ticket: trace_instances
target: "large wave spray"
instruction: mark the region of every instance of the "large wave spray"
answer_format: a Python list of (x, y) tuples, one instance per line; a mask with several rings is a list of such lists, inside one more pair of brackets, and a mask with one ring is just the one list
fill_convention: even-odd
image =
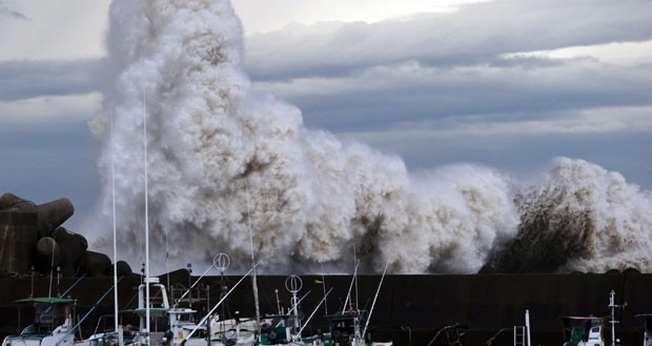
[[(563, 161), (555, 172), (564, 177), (565, 167), (583, 167), (599, 173), (579, 179), (557, 179), (528, 194), (517, 190), (510, 178), (491, 169), (474, 165), (457, 165), (409, 175), (402, 160), (356, 143), (344, 143), (327, 132), (304, 129), (300, 110), (267, 94), (255, 93), (242, 69), (242, 30), (228, 0), (147, 1), (115, 0), (111, 6), (111, 24), (108, 40), (111, 80), (106, 90), (103, 111), (90, 124), (101, 145), (99, 167), (104, 183), (98, 207), (96, 248), (110, 244), (112, 196), (116, 196), (119, 254), (133, 264), (143, 259), (145, 194), (144, 115), (147, 114), (147, 163), (151, 262), (155, 270), (176, 269), (190, 262), (210, 262), (214, 254), (225, 251), (240, 268), (249, 267), (251, 245), (267, 271), (294, 270), (319, 270), (321, 263), (341, 271), (349, 270), (354, 247), (366, 271), (374, 271), (389, 263), (392, 271), (404, 273), (439, 272), (476, 273), (492, 258), (509, 258), (518, 232), (526, 235), (560, 230), (524, 228), (519, 219), (536, 218), (537, 210), (549, 206), (544, 199), (560, 205), (551, 207), (559, 216), (564, 205), (574, 210), (576, 191), (585, 191), (582, 208), (609, 209), (606, 202), (623, 210), (593, 214), (591, 223), (593, 243), (570, 257), (569, 268), (585, 268), (604, 252), (609, 260), (597, 266), (613, 265), (632, 242), (642, 249), (650, 247), (650, 217), (643, 212), (651, 200), (621, 179), (583, 161)], [(629, 240), (638, 232), (645, 233), (645, 240)], [(112, 163), (115, 171), (115, 190), (112, 186)], [(613, 245), (619, 236), (624, 244)]]
[(632, 268), (652, 273), (652, 199), (649, 192), (641, 192), (637, 186), (627, 184), (623, 176), (584, 161), (561, 158), (556, 160), (555, 166), (542, 184), (524, 189), (516, 200), (522, 219), (519, 229), (519, 235), (507, 250), (494, 261), (494, 266), (507, 272), (567, 272), (572, 271), (591, 272), (603, 272), (613, 269), (621, 270)]

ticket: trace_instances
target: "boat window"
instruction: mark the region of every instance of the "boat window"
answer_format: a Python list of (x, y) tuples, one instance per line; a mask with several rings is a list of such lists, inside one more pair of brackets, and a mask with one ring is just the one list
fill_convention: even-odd
[(49, 328), (53, 328), (63, 323), (65, 319), (70, 312), (70, 308), (67, 306), (61, 306), (54, 304), (35, 304), (35, 324), (41, 327)]
[(179, 314), (178, 316), (178, 320), (184, 322), (194, 322), (195, 320), (194, 315), (190, 314)]

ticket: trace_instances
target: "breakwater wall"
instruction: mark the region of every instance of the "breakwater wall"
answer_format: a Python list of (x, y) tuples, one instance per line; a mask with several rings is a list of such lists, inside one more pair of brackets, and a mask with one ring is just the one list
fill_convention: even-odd
[[(602, 274), (526, 274), (430, 275), (387, 275), (383, 282), (372, 314), (369, 330), (376, 339), (394, 339), (396, 345), (427, 345), (440, 328), (456, 324), (463, 325), (462, 345), (483, 345), (502, 328), (508, 328), (494, 340), (493, 345), (513, 345), (513, 325), (524, 325), (524, 311), (529, 310), (533, 345), (562, 345), (564, 341), (560, 317), (567, 315), (583, 315), (608, 316), (609, 292), (614, 289), (617, 304), (627, 305), (615, 313), (618, 321), (616, 332), (623, 345), (641, 345), (643, 336), (643, 321), (634, 315), (652, 312), (652, 275), (632, 272)], [(58, 288), (51, 290), (49, 277), (33, 278), (0, 278), (0, 331), (3, 335), (16, 332), (31, 319), (29, 310), (20, 310), (13, 301), (26, 297), (33, 291), (35, 296), (66, 291), (77, 279), (59, 279)], [(307, 330), (328, 329), (323, 315), (343, 308), (351, 282), (351, 277), (346, 275), (302, 275), (303, 287), (299, 293), (300, 297), (306, 296), (301, 305), (302, 312), (307, 318), (323, 297), (324, 289), (333, 288), (324, 305), (319, 307)], [(103, 301), (97, 301), (112, 285), (112, 277), (91, 277), (82, 279), (66, 294), (78, 300), (78, 315), (82, 316), (93, 308), (83, 331), (86, 336), (91, 333), (99, 316), (113, 313), (113, 295), (109, 294)], [(261, 313), (275, 313), (279, 304), (287, 310), (290, 300), (290, 294), (285, 287), (286, 276), (257, 276)], [(239, 280), (239, 276), (210, 276), (202, 279), (197, 286), (207, 294), (202, 301), (197, 294), (191, 301), (194, 307), (204, 313), (219, 301), (223, 286), (232, 287)], [(239, 312), (240, 316), (254, 316), (252, 280), (246, 279), (233, 292), (223, 307), (216, 309), (218, 313), (232, 316)], [(381, 277), (374, 275), (360, 275), (352, 291), (352, 299), (361, 308), (370, 309)], [(130, 275), (121, 280), (119, 286), (119, 300), (121, 308), (135, 304), (136, 288), (140, 281), (140, 276)], [(178, 288), (187, 287), (199, 278), (183, 270), (160, 276), (162, 282)], [(446, 336), (441, 336), (431, 345), (447, 345)], [(124, 324), (135, 322), (125, 318)]]

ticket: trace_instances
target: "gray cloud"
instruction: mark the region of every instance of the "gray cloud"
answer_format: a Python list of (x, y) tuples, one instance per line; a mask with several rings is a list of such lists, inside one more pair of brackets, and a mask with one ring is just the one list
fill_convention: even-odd
[(98, 89), (99, 85), (99, 75), (102, 59), (85, 59), (83, 60), (54, 60), (0, 61), (0, 101), (8, 102), (42, 96), (55, 96), (85, 94)]
[(479, 123), (493, 123), (561, 119), (581, 116), (587, 108), (647, 106), (652, 102), (647, 91), (652, 89), (652, 73), (648, 62), (625, 65), (610, 64), (588, 57), (557, 58), (508, 54), (623, 41), (650, 40), (652, 36), (649, 24), (652, 2), (628, 1), (615, 4), (609, 1), (583, 1), (570, 3), (558, 1), (527, 3), (516, 1), (496, 1), (488, 3), (468, 5), (453, 14), (422, 14), (409, 21), (345, 24), (335, 31), (310, 30), (306, 35), (284, 32), (253, 35), (247, 38), (248, 68), (260, 87), (281, 95), (301, 108), (307, 127), (327, 129), (336, 133), (386, 130), (408, 126), (419, 127), (427, 126), (441, 130)]
[[(416, 67), (412, 69), (390, 68), (370, 70), (363, 76), (359, 75), (341, 79), (316, 81), (312, 80), (296, 81), (292, 86), (270, 83), (262, 85), (281, 94), (302, 109), (306, 123), (311, 127), (326, 128), (334, 132), (355, 131), (371, 127), (375, 129), (390, 128), (404, 123), (426, 121), (439, 121), (443, 127), (454, 118), (470, 120), (481, 115), (483, 121), (511, 121), (524, 118), (531, 120), (568, 116), (568, 112), (597, 107), (643, 106), (651, 103), (648, 90), (652, 89), (652, 74), (649, 68), (642, 66), (626, 67), (614, 66), (607, 68), (600, 63), (570, 60), (551, 67), (545, 65), (537, 69), (505, 67), (484, 67), (480, 69), (463, 70)], [(323, 88), (331, 88), (330, 92), (322, 94)], [(381, 80), (383, 85), (373, 85)]]
[(476, 162), (518, 173), (544, 171), (548, 162), (557, 155), (582, 158), (621, 172), (635, 183), (652, 188), (651, 168), (640, 165), (647, 161), (645, 149), (652, 145), (652, 116), (648, 116), (652, 108), (652, 65), (646, 58), (623, 63), (579, 55), (558, 57), (544, 54), (513, 54), (624, 42), (646, 42), (647, 50), (652, 39), (652, 1), (535, 1), (500, 0), (478, 4), (470, 4), (451, 14), (421, 14), (407, 20), (373, 23), (327, 23), (310, 26), (304, 31), (294, 29), (246, 37), (246, 67), (258, 88), (269, 90), (300, 107), (306, 127), (326, 129), (344, 138), (363, 141), (384, 151), (400, 155), (411, 169), (422, 169), (455, 162)]
[(652, 30), (649, 25), (652, 3), (644, 1), (575, 1), (570, 3), (556, 0), (529, 2), (506, 0), (464, 6), (454, 14), (423, 14), (408, 21), (386, 21), (373, 24), (359, 23), (344, 24), (337, 30), (324, 34), (313, 33), (302, 35), (291, 32), (280, 32), (250, 35), (247, 39), (247, 68), (254, 78), (258, 80), (291, 78), (303, 75), (322, 75), (347, 74), (371, 65), (390, 64), (415, 59), (431, 65), (444, 66), (474, 65), (494, 62), (499, 55), (511, 52), (545, 50), (582, 45), (589, 45), (622, 41), (644, 41), (652, 38)]

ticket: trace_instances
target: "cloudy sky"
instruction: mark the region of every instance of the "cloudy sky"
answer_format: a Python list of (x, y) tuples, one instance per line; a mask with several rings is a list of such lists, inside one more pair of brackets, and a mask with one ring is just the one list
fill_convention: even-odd
[[(403, 158), (412, 172), (462, 162), (482, 164), (522, 179), (546, 172), (554, 156), (584, 159), (621, 174), (630, 182), (652, 191), (652, 2), (645, 0), (550, 0), (532, 1), (510, 0), (478, 1), (448, 0), (310, 0), (233, 0), (234, 7), (244, 26), (245, 68), (256, 88), (270, 91), (301, 109), (306, 128), (325, 129), (344, 139), (354, 139)], [(99, 111), (102, 97), (97, 90), (106, 77), (101, 65), (106, 54), (103, 37), (108, 27), (109, 0), (0, 0), (0, 193), (11, 192), (39, 204), (66, 196), (77, 208), (72, 224), (90, 210), (99, 192), (95, 144), (86, 123)]]

